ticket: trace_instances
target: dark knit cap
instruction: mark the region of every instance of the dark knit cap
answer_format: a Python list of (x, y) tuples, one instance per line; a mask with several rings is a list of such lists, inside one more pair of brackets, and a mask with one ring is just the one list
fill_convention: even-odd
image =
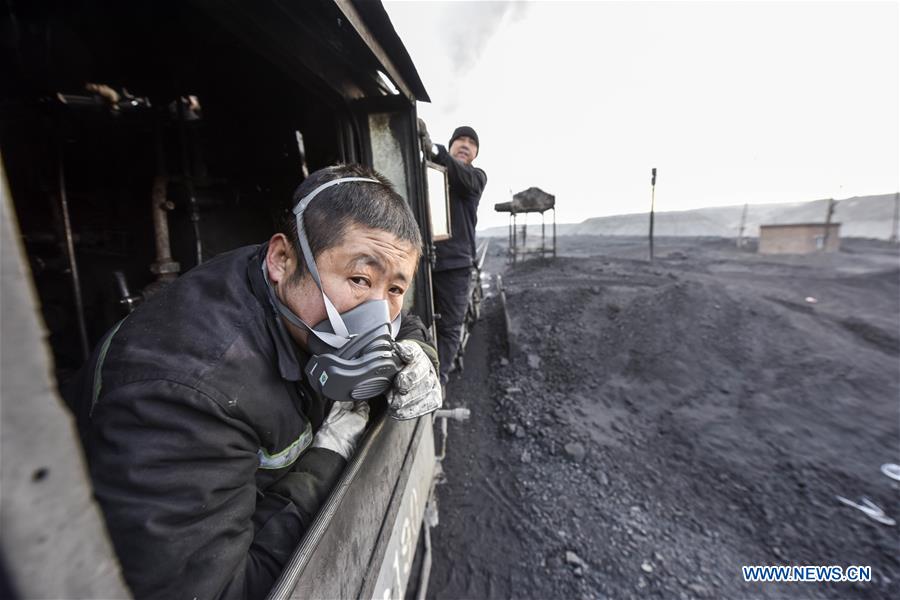
[(449, 142), (448, 147), (452, 145), (453, 141), (460, 137), (465, 136), (472, 138), (475, 142), (476, 146), (480, 147), (479, 139), (477, 134), (473, 128), (468, 126), (461, 126), (456, 128), (451, 137)]

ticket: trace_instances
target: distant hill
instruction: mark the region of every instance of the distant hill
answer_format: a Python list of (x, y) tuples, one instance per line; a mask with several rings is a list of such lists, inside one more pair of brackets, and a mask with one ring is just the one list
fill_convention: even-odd
[[(654, 229), (656, 234), (662, 236), (700, 236), (737, 237), (744, 206), (728, 206), (656, 213)], [(884, 194), (874, 196), (854, 197), (838, 201), (832, 221), (841, 223), (841, 236), (888, 239), (891, 234), (895, 194)], [(760, 224), (775, 224), (825, 222), (828, 200), (824, 199), (811, 202), (749, 205), (744, 236), (757, 238)], [(640, 236), (648, 234), (648, 213), (591, 218), (576, 224), (557, 224), (557, 235), (585, 235)], [(494, 227), (478, 232), (478, 236), (489, 237), (507, 236), (507, 227)], [(528, 236), (540, 235), (540, 224), (530, 224)], [(539, 217), (533, 214), (529, 219), (536, 221)]]

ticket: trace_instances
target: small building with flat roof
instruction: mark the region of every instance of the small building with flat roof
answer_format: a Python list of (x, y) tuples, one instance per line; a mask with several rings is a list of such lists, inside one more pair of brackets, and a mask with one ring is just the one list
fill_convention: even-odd
[(837, 252), (840, 247), (840, 223), (798, 223), (794, 224), (776, 224), (760, 226), (758, 253), (763, 254), (807, 254), (819, 252)]

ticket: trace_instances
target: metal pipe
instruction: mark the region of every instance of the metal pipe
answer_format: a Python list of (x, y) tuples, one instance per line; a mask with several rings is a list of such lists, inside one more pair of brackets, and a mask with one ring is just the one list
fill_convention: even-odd
[(512, 214), (513, 230), (513, 234), (512, 257), (512, 264), (515, 264), (517, 256), (518, 250), (518, 236), (517, 221), (517, 217), (515, 213)]
[(740, 250), (744, 245), (744, 234), (748, 209), (748, 205), (749, 204), (745, 203), (742, 213), (737, 244), (737, 246)]
[(556, 226), (555, 205), (552, 210), (553, 210), (553, 257), (556, 258), (557, 242), (557, 231)]
[(90, 355), (90, 350), (84, 313), (84, 309), (80, 278), (75, 254), (73, 233), (68, 206), (64, 165), (64, 150), (61, 140), (58, 145), (58, 191), (61, 211), (63, 220), (65, 251), (68, 259), (74, 298), (80, 342), (83, 360), (87, 360)]
[(470, 418), (471, 412), (469, 408), (462, 407), (451, 409), (440, 409), (435, 412), (435, 418), (452, 419), (461, 422), (468, 420)]
[(430, 527), (427, 522), (423, 521), (424, 537), (424, 552), (417, 594), (417, 600), (425, 600), (429, 582), (432, 563), (432, 548), (430, 534)]
[(522, 229), (522, 242), (523, 258), (527, 253), (527, 236), (528, 216), (528, 212), (523, 212), (524, 223)]
[(200, 219), (198, 202), (194, 186), (188, 151), (188, 142), (185, 124), (186, 118), (183, 98), (177, 98), (178, 127), (181, 146), (183, 176), (189, 197), (190, 219), (194, 232), (195, 239), (196, 263), (198, 265), (202, 264), (202, 243), (200, 235), (200, 228), (199, 223)]
[(482, 270), (488, 248), (490, 241), (488, 237), (482, 245), (480, 253), (480, 257), (478, 259), (477, 264), (477, 268), (479, 272)]
[(120, 296), (120, 304), (124, 305), (129, 314), (134, 310), (141, 300), (140, 296), (131, 295), (124, 273), (120, 270), (116, 270), (113, 274)]
[(167, 199), (167, 188), (168, 178), (164, 175), (158, 175), (154, 178), (151, 199), (151, 204), (157, 260), (151, 264), (150, 271), (158, 275), (157, 282), (167, 282), (176, 278), (180, 270), (180, 264), (173, 260), (171, 253), (170, 239), (167, 212), (174, 208), (174, 204)]
[(654, 255), (653, 249), (654, 239), (654, 222), (655, 200), (655, 192), (656, 174), (657, 172), (656, 168), (652, 168), (651, 189), (651, 204), (649, 224), (649, 259), (652, 263)]
[(542, 234), (541, 239), (541, 259), (543, 260), (545, 257), (546, 248), (545, 239), (545, 213), (543, 210), (541, 213), (542, 222), (541, 231)]
[(446, 456), (446, 446), (448, 434), (448, 420), (446, 417), (441, 419), (441, 432), (442, 436), (441, 451), (440, 455), (435, 458), (439, 461), (443, 461)]
[(295, 130), (295, 136), (297, 144), (300, 161), (300, 172), (304, 180), (309, 176), (309, 172), (306, 159), (306, 155), (304, 139), (302, 134), (299, 130)]
[(441, 443), (441, 450), (435, 457), (438, 462), (442, 461), (446, 456), (446, 448), (448, 429), (448, 419), (452, 419), (459, 422), (463, 422), (469, 419), (471, 414), (470, 409), (461, 407), (454, 409), (440, 409), (434, 412), (434, 419), (440, 419)]
[(509, 256), (509, 252), (511, 247), (512, 233), (512, 215), (509, 215), (508, 219), (507, 240), (507, 250), (506, 254), (507, 254), (506, 258), (508, 263)]

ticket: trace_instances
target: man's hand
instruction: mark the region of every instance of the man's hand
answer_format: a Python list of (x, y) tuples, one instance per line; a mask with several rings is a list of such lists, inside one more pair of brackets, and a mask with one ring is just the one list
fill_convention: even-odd
[(442, 401), (441, 385), (433, 363), (417, 342), (410, 340), (402, 340), (396, 343), (398, 352), (406, 365), (397, 375), (392, 388), (386, 394), (390, 415), (397, 420), (412, 419), (429, 413), (440, 408)]
[(369, 415), (369, 404), (365, 402), (334, 402), (330, 412), (317, 433), (311, 446), (330, 450), (348, 460), (353, 454), (366, 426)]
[(434, 145), (433, 144), (423, 118), (418, 118), (418, 133), (421, 141), (422, 149), (428, 159), (433, 158), (433, 153), (432, 149)]

